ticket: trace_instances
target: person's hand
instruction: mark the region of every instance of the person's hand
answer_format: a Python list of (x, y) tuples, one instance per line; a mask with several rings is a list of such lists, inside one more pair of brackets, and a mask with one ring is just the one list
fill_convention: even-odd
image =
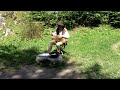
[(58, 35), (58, 38), (62, 38), (62, 36), (60, 35)]
[(55, 37), (57, 36), (52, 33), (50, 34), (54, 37)]
[(52, 36), (55, 36), (53, 35), (55, 34), (51, 33)]

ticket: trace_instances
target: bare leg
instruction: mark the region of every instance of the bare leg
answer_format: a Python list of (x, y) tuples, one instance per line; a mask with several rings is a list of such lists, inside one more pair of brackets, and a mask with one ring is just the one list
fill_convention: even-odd
[(55, 43), (55, 41), (53, 40), (49, 43), (48, 48), (48, 53), (50, 53), (52, 49), (52, 45), (56, 44)]
[(57, 51), (58, 52), (60, 53), (60, 45), (62, 45), (62, 42), (58, 42), (56, 43)]

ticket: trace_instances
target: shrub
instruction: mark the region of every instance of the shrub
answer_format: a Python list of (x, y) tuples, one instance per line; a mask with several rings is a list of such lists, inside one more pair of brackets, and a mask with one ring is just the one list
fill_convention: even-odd
[(27, 22), (22, 33), (23, 35), (24, 36), (21, 38), (25, 39), (23, 38), (32, 39), (37, 38), (41, 38), (44, 31), (44, 28), (43, 23), (39, 22), (29, 22), (28, 24)]
[(116, 12), (111, 12), (109, 15), (109, 21), (110, 25), (116, 28), (120, 28), (120, 12), (114, 11)]
[(44, 22), (45, 24), (45, 26), (54, 27), (55, 27), (56, 23), (58, 20), (62, 20), (63, 21), (65, 26), (69, 29), (71, 29), (75, 27), (80, 25), (85, 26), (99, 26), (99, 24), (106, 23), (108, 23), (108, 19), (109, 11), (57, 11), (59, 12), (51, 11), (32, 11), (30, 15), (32, 19), (32, 20)]

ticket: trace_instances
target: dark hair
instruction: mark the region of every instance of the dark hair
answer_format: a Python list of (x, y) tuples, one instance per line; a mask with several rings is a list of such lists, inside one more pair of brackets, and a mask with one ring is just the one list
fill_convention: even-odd
[[(58, 26), (59, 24), (62, 28), (63, 30), (65, 26), (64, 25), (62, 21), (58, 21), (57, 24)], [(57, 28), (56, 31), (57, 35), (59, 35), (59, 28)]]
[[(56, 31), (57, 35), (59, 35), (59, 28), (57, 28)], [(64, 28), (64, 26), (62, 26), (62, 31)]]

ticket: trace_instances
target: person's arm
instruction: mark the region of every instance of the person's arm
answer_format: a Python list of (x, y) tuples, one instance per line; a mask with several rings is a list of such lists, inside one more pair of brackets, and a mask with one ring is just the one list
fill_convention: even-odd
[(56, 36), (56, 31), (55, 31), (51, 33), (52, 36)]
[(64, 38), (69, 38), (70, 36), (66, 28), (65, 27), (65, 31), (64, 35), (61, 36)]

